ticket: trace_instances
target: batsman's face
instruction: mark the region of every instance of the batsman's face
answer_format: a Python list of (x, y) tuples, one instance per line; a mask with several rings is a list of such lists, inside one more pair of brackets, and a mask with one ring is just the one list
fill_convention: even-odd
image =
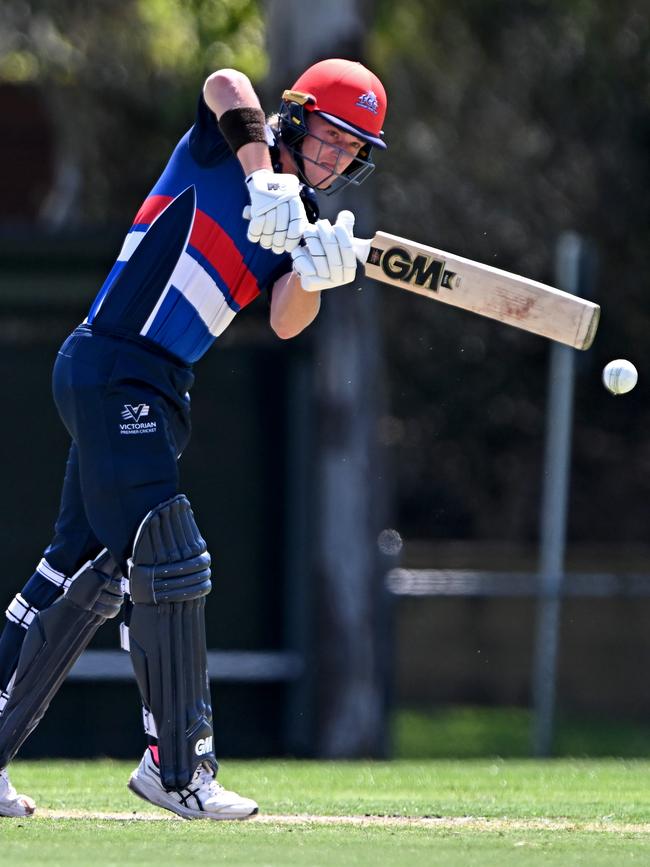
[(349, 167), (364, 144), (362, 140), (330, 123), (319, 115), (311, 114), (308, 120), (308, 133), (302, 141), (302, 154), (304, 162), (304, 174), (311, 186), (318, 189), (326, 189)]

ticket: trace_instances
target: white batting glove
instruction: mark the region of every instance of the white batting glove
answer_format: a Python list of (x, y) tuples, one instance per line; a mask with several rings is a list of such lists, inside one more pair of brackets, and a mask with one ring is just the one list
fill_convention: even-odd
[(278, 254), (290, 252), (297, 246), (308, 223), (303, 203), (300, 198), (300, 182), (296, 176), (289, 174), (277, 174), (265, 168), (250, 173), (246, 178), (251, 204), (244, 209), (243, 216), (250, 221), (247, 234), (248, 239)]
[(341, 211), (334, 225), (328, 220), (322, 219), (308, 226), (303, 233), (304, 243), (292, 251), (293, 269), (300, 277), (302, 287), (307, 291), (319, 291), (352, 282), (356, 274), (357, 261), (353, 245), (353, 231), (355, 216), (349, 211)]

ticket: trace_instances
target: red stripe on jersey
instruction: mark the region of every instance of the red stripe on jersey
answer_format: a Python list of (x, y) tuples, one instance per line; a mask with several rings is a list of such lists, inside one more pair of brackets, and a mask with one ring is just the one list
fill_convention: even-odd
[(228, 234), (210, 217), (202, 211), (197, 209), (190, 239), (190, 243), (205, 257), (220, 275), (229, 289), (232, 296), (240, 307), (244, 307), (261, 293), (256, 280), (245, 264), (240, 252)]
[[(240, 308), (244, 307), (260, 294), (260, 289), (254, 276), (247, 267), (239, 250), (230, 237), (218, 223), (201, 210), (197, 209), (189, 243), (204, 256), (220, 275)], [(149, 225), (162, 212), (172, 199), (170, 196), (152, 195), (145, 200), (135, 217), (134, 224)]]
[(144, 224), (147, 225), (151, 224), (154, 220), (165, 208), (172, 200), (171, 196), (154, 195), (147, 198), (143, 203), (136, 215), (134, 221), (134, 225)]

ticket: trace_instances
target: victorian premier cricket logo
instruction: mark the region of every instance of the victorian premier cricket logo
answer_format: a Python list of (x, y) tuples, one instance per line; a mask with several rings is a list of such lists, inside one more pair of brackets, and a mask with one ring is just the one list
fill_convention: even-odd
[(145, 403), (141, 403), (136, 405), (125, 404), (120, 416), (125, 420), (119, 424), (120, 434), (125, 435), (156, 433), (157, 425), (155, 421), (142, 421), (149, 415), (150, 407)]
[(398, 246), (394, 246), (384, 250), (377, 247), (371, 247), (367, 262), (371, 265), (380, 266), (385, 275), (392, 280), (411, 284), (437, 292), (442, 288), (453, 289), (459, 278), (457, 274), (445, 269), (445, 261), (420, 254), (412, 257), (408, 250)]

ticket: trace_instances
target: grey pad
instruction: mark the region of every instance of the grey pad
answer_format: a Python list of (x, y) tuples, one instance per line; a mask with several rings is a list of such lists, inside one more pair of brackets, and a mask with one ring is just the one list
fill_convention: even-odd
[(117, 615), (122, 602), (121, 571), (107, 551), (78, 572), (64, 596), (35, 616), (27, 631), (17, 666), (14, 684), (8, 701), (0, 718), (0, 768), (6, 766), (40, 721), (69, 670), (93, 637), (98, 628), (108, 619)]
[(210, 591), (210, 556), (194, 520), (190, 504), (183, 494), (161, 504), (147, 515), (137, 533), (129, 569), (130, 592), (133, 605), (129, 626), (129, 638), (131, 658), (145, 708), (153, 715), (157, 732), (162, 783), (168, 791), (187, 787), (199, 763), (206, 760), (216, 769), (216, 761), (212, 747), (212, 715), (207, 666), (204, 611), (205, 597)]

